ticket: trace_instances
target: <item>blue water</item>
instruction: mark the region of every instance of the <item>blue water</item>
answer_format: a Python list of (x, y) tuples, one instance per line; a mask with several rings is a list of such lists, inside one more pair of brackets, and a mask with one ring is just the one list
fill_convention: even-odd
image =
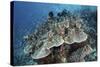
[[(23, 45), (23, 36), (30, 34), (31, 32), (35, 32), (34, 31), (39, 24), (45, 21), (46, 21), (48, 14), (51, 10), (52, 11), (55, 13), (56, 16), (56, 13), (60, 12), (64, 9), (66, 9), (72, 12), (74, 12), (78, 13), (78, 11), (80, 11), (82, 9), (90, 8), (92, 12), (93, 11), (96, 10), (96, 6), (89, 7), (89, 6), (74, 5), (58, 4), (43, 3), (29, 2), (23, 2), (15, 1), (14, 4), (14, 21), (13, 25), (14, 27), (13, 31), (14, 35), (14, 43), (13, 41), (14, 48), (13, 46), (14, 52), (14, 65), (23, 65), (27, 64), (27, 63), (29, 60), (31, 65), (31, 63), (34, 64), (34, 63), (30, 61), (30, 57), (29, 59), (27, 58), (23, 58), (25, 59), (21, 58), (25, 55), (23, 53), (23, 49), (25, 45), (24, 43)], [(27, 61), (24, 61), (25, 60)]]

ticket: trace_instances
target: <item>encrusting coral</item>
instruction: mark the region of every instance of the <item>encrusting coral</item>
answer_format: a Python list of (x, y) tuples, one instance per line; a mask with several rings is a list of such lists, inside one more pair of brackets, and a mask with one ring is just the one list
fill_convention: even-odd
[[(33, 59), (37, 59), (38, 60), (42, 58), (45, 58), (50, 55), (53, 54), (52, 56), (56, 58), (56, 57), (60, 57), (61, 62), (74, 62), (85, 61), (84, 58), (84, 57), (92, 52), (92, 48), (91, 47), (88, 43), (84, 44), (86, 45), (80, 48), (77, 48), (77, 50), (73, 52), (72, 51), (69, 55), (69, 48), (65, 46), (70, 46), (76, 43), (81, 45), (81, 43), (86, 42), (88, 38), (88, 34), (86, 33), (85, 32), (83, 27), (82, 26), (81, 22), (83, 22), (82, 19), (76, 16), (75, 17), (77, 18), (73, 18), (73, 16), (70, 12), (66, 11), (62, 11), (62, 12), (57, 15), (59, 16), (54, 17), (53, 12), (50, 12), (49, 15), (47, 22), (42, 24), (39, 27), (32, 35), (26, 36), (24, 38), (25, 40), (26, 38), (29, 43), (30, 41), (30, 44), (27, 44), (25, 48), (24, 47), (24, 51), (26, 54), (30, 54)], [(57, 55), (59, 56), (57, 56), (52, 52), (56, 50), (55, 48), (59, 49), (58, 50), (58, 54)], [(45, 63), (47, 61), (41, 61)], [(71, 50), (73, 48), (70, 48), (70, 49)], [(75, 45), (78, 46), (80, 45)], [(62, 46), (63, 44), (64, 46)]]
[(70, 62), (74, 62), (85, 61), (84, 59), (86, 55), (90, 54), (93, 50), (89, 45), (87, 45), (83, 47), (78, 49), (78, 50), (72, 53), (69, 58), (68, 58)]

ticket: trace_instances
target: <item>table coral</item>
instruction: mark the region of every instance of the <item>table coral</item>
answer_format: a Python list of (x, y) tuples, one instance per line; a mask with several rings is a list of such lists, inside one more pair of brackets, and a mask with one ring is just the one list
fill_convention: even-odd
[[(24, 47), (24, 52), (27, 54), (31, 54), (32, 59), (37, 59), (37, 60), (45, 58), (48, 59), (48, 56), (52, 58), (53, 58), (53, 57), (58, 58), (59, 62), (74, 62), (85, 61), (84, 57), (88, 55), (93, 51), (90, 45), (91, 44), (87, 44), (89, 43), (87, 42), (89, 38), (88, 39), (89, 34), (85, 32), (84, 27), (82, 27), (82, 25), (83, 19), (81, 17), (77, 16), (76, 15), (74, 19), (74, 15), (69, 12), (68, 13), (64, 11), (64, 14), (62, 10), (62, 12), (63, 14), (59, 16), (54, 16), (52, 11), (51, 13), (50, 11), (49, 15), (49, 18), (48, 18), (46, 23), (41, 24), (37, 30), (31, 35), (33, 36), (28, 37), (29, 36), (25, 36), (24, 39), (27, 39), (27, 42), (31, 42), (31, 44), (27, 44), (25, 48)], [(69, 50), (74, 50), (70, 47), (74, 45), (78, 47), (79, 48), (74, 47), (75, 51), (71, 51)], [(53, 53), (58, 52), (58, 54), (56, 55)], [(42, 61), (44, 63), (49, 61)], [(66, 47), (67, 45), (71, 48)], [(50, 62), (48, 63), (53, 63), (51, 62)], [(31, 39), (29, 38), (31, 37)], [(85, 45), (82, 45), (83, 44)], [(51, 55), (52, 53), (52, 56)]]

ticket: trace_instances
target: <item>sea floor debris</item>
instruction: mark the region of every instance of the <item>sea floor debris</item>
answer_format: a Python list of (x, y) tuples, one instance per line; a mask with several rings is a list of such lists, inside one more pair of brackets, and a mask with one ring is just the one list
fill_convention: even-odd
[(29, 35), (25, 36), (24, 35), (24, 39), (25, 39), (27, 43), (25, 49), (24, 47), (24, 52), (25, 54), (29, 54), (30, 56), (33, 60), (37, 60), (38, 62), (38, 64), (43, 64), (58, 63), (73, 62), (77, 62), (86, 61), (85, 58), (85, 57), (89, 55), (93, 52), (93, 48), (91, 47), (90, 38), (91, 37), (89, 33), (88, 33), (84, 27), (85, 23), (83, 26), (84, 21), (81, 17), (73, 14), (70, 11), (64, 10), (63, 11), (58, 13), (57, 16), (54, 16), (53, 11), (49, 12), (47, 21), (46, 22), (41, 24), (35, 31), (35, 32)]

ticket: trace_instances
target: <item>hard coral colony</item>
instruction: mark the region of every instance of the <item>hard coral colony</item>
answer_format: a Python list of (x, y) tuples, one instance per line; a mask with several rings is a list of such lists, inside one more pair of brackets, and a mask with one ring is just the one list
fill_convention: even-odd
[(32, 59), (37, 60), (39, 60), (39, 64), (51, 63), (55, 63), (70, 62), (76, 62), (85, 61), (85, 57), (94, 51), (93, 50), (91, 47), (90, 43), (88, 42), (89, 38), (89, 34), (85, 32), (84, 28), (82, 23), (84, 23), (83, 19), (80, 16), (72, 14), (72, 13), (66, 10), (63, 10), (63, 11), (57, 14), (57, 16), (54, 16), (53, 11), (49, 12), (47, 21), (46, 22), (41, 24), (35, 31), (35, 32), (29, 35), (25, 36), (24, 35), (24, 39), (26, 39), (27, 43), (26, 48), (25, 46), (24, 51), (27, 55), (28, 53)]

